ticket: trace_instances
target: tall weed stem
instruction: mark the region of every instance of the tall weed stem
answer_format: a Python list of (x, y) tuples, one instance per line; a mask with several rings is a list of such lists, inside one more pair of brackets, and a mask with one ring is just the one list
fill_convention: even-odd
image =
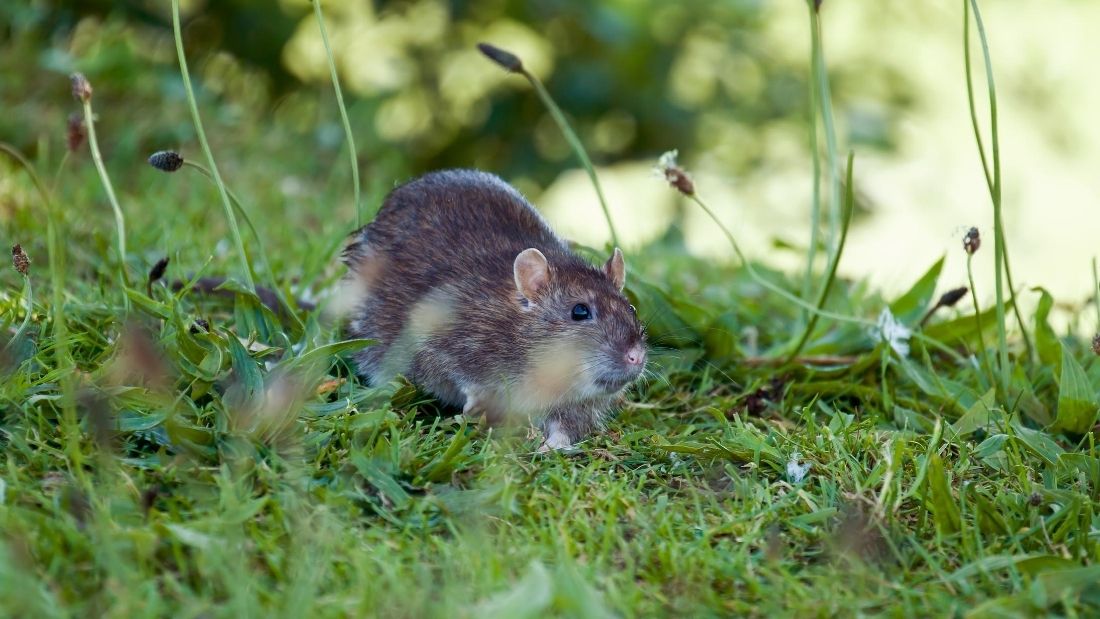
[[(819, 3), (808, 0), (811, 16), (812, 60), (812, 74), (817, 86), (816, 97), (825, 136), (826, 152), (826, 165), (828, 177), (829, 252), (829, 261), (833, 261), (839, 248), (842, 222), (842, 210), (839, 162), (837, 140), (831, 100), (831, 94), (825, 58), (819, 8)], [(815, 226), (820, 216), (820, 205), (816, 203)], [(816, 246), (811, 246), (811, 252), (816, 251)], [(817, 153), (813, 153), (816, 166)], [(819, 170), (814, 176), (821, 175)]]
[(247, 284), (251, 291), (255, 292), (256, 288), (248, 255), (245, 249), (236, 218), (228, 195), (228, 191), (221, 177), (206, 137), (193, 90), (184, 51), (181, 27), (179, 0), (172, 0), (172, 9), (173, 29), (177, 54), (188, 103), (197, 135), (219, 193), (243, 269)]
[[(304, 330), (304, 324), (298, 316), (296, 308), (290, 304), (289, 300), (285, 295), (275, 276), (275, 273), (271, 266), (262, 237), (257, 230), (250, 217), (239, 199), (231, 189), (226, 188), (231, 202), (254, 238), (261, 264), (270, 276), (274, 293), (287, 311), (293, 318), (299, 327)], [(200, 164), (185, 159), (182, 165), (192, 168), (214, 183), (214, 177), (211, 171)]]
[[(1002, 387), (1007, 392), (1010, 372), (1005, 321), (1004, 287), (1006, 282), (1011, 295), (1015, 295), (1008, 257), (1003, 219), (998, 120), (996, 91), (986, 33), (977, 0), (963, 0), (964, 27), (963, 31), (964, 57), (968, 102), (973, 130), (994, 211), (994, 232), (995, 278), (998, 325), (998, 337), (1000, 372)], [(974, 11), (974, 19), (981, 45), (989, 98), (992, 163), (991, 172), (977, 116), (970, 55), (970, 9)], [(1013, 309), (1029, 359), (1032, 355), (1032, 347), (1018, 303), (1013, 303)]]
[(98, 144), (93, 112), (91, 106), (91, 97), (85, 97), (82, 101), (83, 112), (87, 131), (88, 141), (94, 164), (113, 211), (116, 226), (117, 242), (121, 285), (123, 289), (123, 298), (125, 306), (129, 308), (129, 297), (124, 293), (129, 281), (126, 270), (126, 260), (127, 256), (125, 222), (124, 216), (105, 166)]
[(541, 100), (557, 124), (587, 173), (594, 187), (604, 215), (608, 225), (613, 245), (619, 247), (619, 238), (613, 222), (607, 202), (593, 165), (583, 145), (566, 118), (543, 85), (534, 75), (523, 69), (522, 73), (532, 85)]
[(788, 362), (795, 360), (801, 352), (812, 333), (835, 280), (839, 261), (844, 249), (854, 207), (853, 171), (854, 159), (854, 152), (849, 152), (847, 161), (846, 192), (844, 204), (844, 216), (841, 223), (840, 236), (837, 245), (830, 258), (825, 282), (820, 291), (815, 303), (817, 311), (812, 314), (802, 334), (794, 348), (787, 357)]
[(566, 118), (540, 80), (527, 70), (519, 57), (512, 53), (487, 43), (479, 43), (477, 47), (482, 54), (508, 72), (522, 75), (532, 86), (540, 100), (547, 109), (585, 170), (595, 190), (608, 225), (613, 245), (618, 246), (619, 241), (601, 185), (592, 163), (583, 145)]
[(784, 289), (761, 275), (743, 253), (732, 233), (698, 195), (693, 193), (688, 197), (694, 202), (707, 214), (726, 237), (739, 260), (749, 274), (758, 284), (813, 315), (827, 318), (842, 322), (874, 326), (874, 322), (823, 310)]
[(4, 152), (22, 166), (34, 184), (46, 209), (47, 241), (48, 260), (52, 290), (50, 311), (52, 328), (54, 358), (59, 377), (61, 396), (61, 425), (62, 441), (70, 469), (75, 478), (83, 484), (85, 478), (82, 453), (80, 447), (80, 429), (75, 406), (75, 363), (71, 354), (64, 296), (65, 282), (65, 271), (60, 229), (61, 216), (48, 190), (29, 161), (15, 148), (0, 141), (0, 152)]
[[(821, 220), (821, 167), (818, 136), (818, 109), (817, 80), (812, 78), (808, 91), (809, 105), (809, 143), (812, 165), (812, 192), (810, 241), (807, 251), (806, 266), (801, 297), (808, 299), (811, 297), (814, 280), (814, 266), (818, 249)], [(811, 45), (811, 75), (816, 74), (817, 60), (819, 49), (819, 45)], [(816, 27), (816, 11), (810, 2), (810, 27), (812, 32)]]
[(980, 308), (975, 285), (975, 281), (973, 276), (972, 263), (973, 254), (968, 252), (967, 259), (967, 273), (970, 291), (974, 309), (979, 351), (981, 358), (980, 365), (983, 371), (987, 373), (991, 384), (996, 384), (997, 380), (995, 375), (989, 367), (989, 358), (984, 340), (984, 333)]
[(343, 97), (334, 56), (330, 43), (322, 11), (321, 0), (312, 0), (315, 16), (320, 32), (325, 50), (334, 90), (348, 146), (349, 158), (352, 177), (356, 218), (356, 228), (361, 227), (361, 211), (360, 184), (357, 154), (354, 138)]
[(15, 333), (5, 346), (5, 349), (17, 342), (24, 336), (29, 326), (34, 311), (32, 278), (28, 274), (24, 274), (24, 285), (23, 298), (26, 310), (26, 315)]

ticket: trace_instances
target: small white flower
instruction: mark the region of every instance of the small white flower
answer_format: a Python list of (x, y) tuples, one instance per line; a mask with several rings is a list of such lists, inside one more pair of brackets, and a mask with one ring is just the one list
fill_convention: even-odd
[(694, 195), (695, 190), (693, 181), (690, 175), (682, 168), (677, 164), (678, 150), (671, 150), (663, 153), (659, 158), (657, 164), (653, 170), (655, 175), (665, 180), (671, 186), (684, 195), (689, 196)]
[(677, 166), (678, 150), (675, 149), (662, 153), (659, 157), (655, 170), (657, 174), (663, 177), (665, 170)]
[(801, 454), (797, 451), (792, 454), (786, 468), (786, 472), (789, 479), (792, 483), (798, 483), (802, 481), (809, 471), (812, 465), (810, 463), (800, 464)]
[(899, 356), (908, 357), (910, 350), (910, 346), (908, 341), (912, 335), (912, 331), (896, 320), (888, 308), (884, 308), (878, 319), (877, 325), (871, 329), (871, 334), (874, 339), (886, 342)]

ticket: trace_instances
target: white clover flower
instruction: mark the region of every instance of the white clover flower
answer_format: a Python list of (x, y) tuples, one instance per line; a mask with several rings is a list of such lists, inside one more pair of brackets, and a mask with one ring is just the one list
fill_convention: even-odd
[(897, 354), (903, 357), (907, 357), (911, 349), (908, 341), (912, 335), (912, 331), (897, 320), (888, 308), (884, 308), (878, 319), (877, 325), (871, 329), (871, 334), (874, 339), (888, 343)]
[(786, 468), (786, 472), (790, 481), (797, 484), (803, 480), (809, 471), (812, 465), (810, 463), (800, 464), (801, 454), (797, 451), (792, 454)]

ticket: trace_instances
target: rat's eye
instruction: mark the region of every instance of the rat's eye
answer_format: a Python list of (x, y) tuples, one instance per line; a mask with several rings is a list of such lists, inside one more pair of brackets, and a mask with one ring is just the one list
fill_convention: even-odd
[(574, 321), (581, 321), (591, 318), (591, 314), (587, 304), (579, 303), (572, 308), (571, 317)]
[(631, 313), (632, 314), (636, 314), (636, 310), (635, 306), (631, 305), (629, 305), (629, 309)]

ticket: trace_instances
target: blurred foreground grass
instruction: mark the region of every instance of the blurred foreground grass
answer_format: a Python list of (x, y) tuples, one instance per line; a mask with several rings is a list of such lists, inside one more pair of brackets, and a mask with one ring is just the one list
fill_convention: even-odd
[[(0, 611), (13, 616), (376, 615), (380, 616), (843, 615), (857, 614), (1014, 616), (1091, 614), (1100, 610), (1100, 455), (1094, 447), (1100, 364), (1085, 341), (1047, 326), (1054, 301), (1044, 294), (1027, 323), (1034, 349), (1011, 337), (1008, 385), (998, 383), (994, 309), (975, 321), (968, 299), (921, 322), (941, 294), (966, 282), (940, 280), (943, 261), (928, 255), (929, 269), (904, 295), (885, 299), (861, 281), (837, 281), (824, 309), (872, 324), (885, 310), (914, 336), (882, 338), (864, 324), (820, 319), (797, 363), (777, 361), (807, 324), (804, 312), (761, 286), (746, 270), (693, 257), (674, 233), (630, 253), (629, 291), (652, 335), (655, 377), (634, 389), (611, 429), (569, 454), (534, 455), (537, 442), (520, 428), (488, 434), (441, 410), (406, 384), (366, 387), (350, 374), (347, 355), (364, 342), (340, 342), (339, 325), (322, 311), (270, 312), (244, 285), (230, 283), (228, 295), (190, 291), (186, 284), (206, 275), (241, 275), (215, 188), (191, 167), (166, 175), (141, 164), (108, 165), (126, 215), (128, 251), (125, 266), (118, 263), (114, 224), (86, 146), (66, 156), (62, 134), (44, 136), (33, 163), (45, 182), (48, 201), (10, 157), (0, 161), (4, 237), (30, 254), (30, 289), (13, 269), (2, 275), (3, 385), (0, 389)], [(298, 136), (277, 126), (245, 136), (218, 135), (221, 170), (260, 230), (271, 265), (254, 262), (259, 283), (322, 306), (339, 271), (333, 261), (355, 217), (347, 205), (347, 174), (321, 167), (303, 176)], [(375, 206), (395, 175), (372, 168), (364, 204)], [(1072, 326), (1092, 325), (1094, 307), (1063, 306)], [(795, 292), (803, 283), (758, 263), (759, 274)], [(48, 222), (60, 235), (53, 274), (48, 267)], [(167, 274), (146, 288), (145, 274), (167, 255)], [(20, 332), (28, 289), (34, 292), (28, 328)], [(215, 127), (226, 110), (204, 102)], [(52, 276), (60, 280), (61, 308), (53, 304)], [(96, 108), (101, 116), (127, 115), (126, 108)], [(56, 339), (58, 316), (66, 318), (67, 336)], [(184, 157), (200, 161), (198, 146), (186, 146)], [(245, 229), (249, 254), (259, 249)]]

